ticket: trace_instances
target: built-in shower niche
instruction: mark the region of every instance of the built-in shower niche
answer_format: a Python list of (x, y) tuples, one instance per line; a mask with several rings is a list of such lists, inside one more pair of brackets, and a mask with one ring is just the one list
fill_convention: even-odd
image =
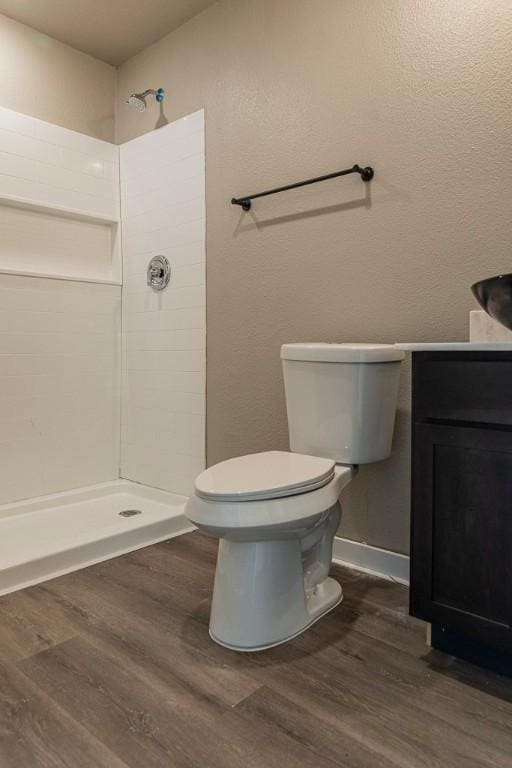
[(121, 259), (119, 229), (119, 151), (118, 146), (0, 107), (0, 273), (113, 283), (121, 283)]
[(69, 212), (31, 203), (14, 202), (0, 198), (0, 269), (2, 273), (121, 284), (121, 257), (119, 239), (119, 222), (102, 220), (96, 216), (78, 212)]

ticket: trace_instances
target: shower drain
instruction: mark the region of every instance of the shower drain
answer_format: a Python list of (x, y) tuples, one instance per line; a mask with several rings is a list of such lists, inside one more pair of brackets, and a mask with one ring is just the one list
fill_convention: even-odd
[(130, 517), (142, 514), (142, 510), (132, 509), (126, 509), (128, 510), (123, 510), (118, 513), (120, 516), (125, 517)]

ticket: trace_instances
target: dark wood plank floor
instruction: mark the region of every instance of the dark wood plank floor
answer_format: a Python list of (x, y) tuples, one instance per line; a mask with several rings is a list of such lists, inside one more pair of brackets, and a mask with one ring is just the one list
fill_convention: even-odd
[(297, 768), (488, 768), (512, 768), (512, 682), (430, 650), (424, 645), (425, 625), (407, 616), (407, 592), (403, 587), (337, 567), (333, 572), (344, 584), (345, 602), (306, 633), (284, 646), (257, 654), (236, 654), (214, 644), (208, 636), (208, 617), (217, 543), (197, 532), (86, 569), (0, 599), (0, 768)]

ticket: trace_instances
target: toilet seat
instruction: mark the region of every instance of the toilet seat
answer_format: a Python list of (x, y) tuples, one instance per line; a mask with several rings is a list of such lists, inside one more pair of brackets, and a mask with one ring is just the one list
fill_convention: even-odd
[(219, 502), (263, 501), (306, 493), (325, 486), (333, 479), (335, 467), (334, 460), (319, 457), (280, 451), (270, 451), (233, 458), (215, 465), (204, 471), (196, 478), (195, 487), (197, 496), (210, 501)]
[(227, 501), (220, 499), (213, 500), (200, 497), (197, 493), (187, 501), (187, 517), (193, 523), (203, 529), (230, 539), (239, 539), (257, 530), (269, 532), (274, 535), (278, 532), (311, 526), (327, 510), (337, 503), (341, 491), (357, 473), (357, 467), (336, 465), (332, 479), (313, 491), (266, 499)]

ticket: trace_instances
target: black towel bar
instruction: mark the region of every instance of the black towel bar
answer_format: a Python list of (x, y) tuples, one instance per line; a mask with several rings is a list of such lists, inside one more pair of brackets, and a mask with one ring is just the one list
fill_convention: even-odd
[(269, 190), (255, 194), (248, 195), (238, 198), (231, 198), (231, 204), (241, 206), (244, 211), (249, 211), (251, 207), (251, 203), (253, 199), (270, 195), (327, 180), (354, 173), (359, 173), (364, 182), (370, 181), (374, 176), (374, 172), (373, 168), (368, 166), (364, 168), (355, 163), (351, 168), (309, 179)]

